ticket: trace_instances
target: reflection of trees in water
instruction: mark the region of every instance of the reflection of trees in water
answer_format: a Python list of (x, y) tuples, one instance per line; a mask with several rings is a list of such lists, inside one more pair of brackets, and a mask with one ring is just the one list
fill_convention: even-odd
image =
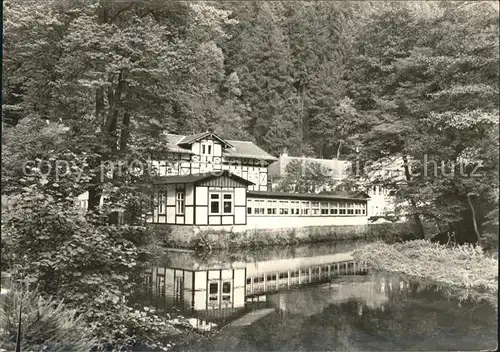
[[(304, 324), (306, 330), (302, 333), (312, 335), (309, 339), (321, 341), (320, 345), (308, 347), (315, 349), (321, 349), (339, 343), (338, 350), (376, 350), (421, 349), (428, 350), (471, 349), (492, 348), (496, 334), (496, 321), (495, 312), (489, 307), (470, 306), (459, 308), (457, 302), (435, 296), (436, 300), (430, 300), (424, 296), (416, 296), (408, 295), (406, 300), (391, 300), (390, 304), (383, 305), (384, 309), (373, 309), (365, 308), (362, 315), (356, 314), (357, 302), (353, 301), (329, 306), (322, 312), (309, 317)], [(324, 323), (331, 320), (329, 324)]]
[(397, 276), (400, 281), (404, 281), (406, 287), (407, 285), (409, 289), (403, 291), (403, 298), (407, 295), (420, 295), (424, 294), (430, 298), (432, 297), (441, 299), (445, 298), (445, 299), (457, 301), (461, 304), (467, 304), (471, 302), (479, 304), (487, 303), (497, 309), (498, 307), (498, 298), (496, 293), (494, 294), (486, 292), (482, 292), (474, 289), (466, 289), (461, 287), (435, 282), (424, 278), (414, 277), (403, 274), (394, 275), (386, 273), (378, 274), (387, 277), (395, 277)]

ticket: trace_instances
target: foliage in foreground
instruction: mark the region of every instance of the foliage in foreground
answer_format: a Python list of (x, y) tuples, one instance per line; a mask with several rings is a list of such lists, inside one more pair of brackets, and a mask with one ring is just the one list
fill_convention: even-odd
[(97, 341), (92, 337), (92, 333), (85, 321), (83, 316), (78, 314), (77, 310), (68, 308), (61, 300), (55, 300), (51, 298), (44, 298), (36, 291), (22, 291), (14, 289), (2, 298), (2, 305), (0, 311), (0, 340), (1, 348), (14, 351), (16, 343), (19, 318), (19, 307), (22, 302), (22, 313), (21, 317), (22, 327), (22, 340), (21, 351), (39, 351), (43, 350), (58, 351), (87, 351), (94, 347)]
[[(87, 326), (92, 336), (98, 340), (97, 347), (129, 348), (139, 343), (150, 345), (157, 344), (177, 331), (159, 317), (137, 309), (130, 305), (129, 297), (134, 288), (134, 274), (140, 270), (138, 264), (142, 253), (140, 240), (144, 240), (144, 229), (139, 226), (97, 226), (72, 205), (56, 199), (51, 194), (34, 185), (26, 188), (22, 194), (7, 211), (2, 214), (2, 231), (6, 243), (5, 254), (10, 271), (15, 279), (23, 278), (45, 298), (52, 297), (57, 300), (64, 300), (66, 307), (77, 310)], [(39, 343), (44, 343), (42, 335)]]
[(469, 289), (496, 294), (498, 290), (498, 258), (484, 254), (482, 247), (469, 245), (449, 247), (423, 240), (415, 240), (410, 242), (390, 244), (379, 242), (369, 244), (354, 252), (355, 258), (366, 261), (375, 269), (406, 274), (452, 285), (465, 289)]

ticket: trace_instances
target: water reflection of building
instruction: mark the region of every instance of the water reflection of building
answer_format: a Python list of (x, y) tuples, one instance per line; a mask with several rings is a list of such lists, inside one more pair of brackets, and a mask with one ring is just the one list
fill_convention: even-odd
[(272, 292), (284, 289), (288, 289), (304, 285), (325, 282), (335, 277), (343, 275), (348, 275), (361, 274), (367, 271), (366, 265), (358, 263), (352, 260), (348, 260), (336, 262), (322, 262), (320, 259), (318, 262), (310, 265), (301, 266), (297, 265), (284, 269), (278, 266), (273, 269), (267, 268), (267, 270), (252, 270), (252, 265), (247, 270), (246, 286), (247, 290), (247, 296)]
[(245, 268), (229, 268), (211, 269), (202, 267), (197, 269), (174, 267), (176, 268), (156, 267), (149, 271), (146, 276), (146, 284), (151, 288), (152, 300), (157, 310), (166, 311), (178, 310), (182, 312), (191, 311), (199, 313), (197, 315), (203, 318), (219, 318), (224, 320), (226, 315), (230, 316), (245, 307)]
[[(145, 278), (150, 294), (150, 302), (160, 311), (171, 312), (175, 309), (195, 317), (220, 324), (232, 321), (252, 310), (272, 308), (282, 314), (292, 314), (311, 315), (332, 304), (339, 304), (354, 299), (362, 304), (358, 309), (358, 314), (363, 314), (363, 306), (372, 309), (383, 309), (383, 305), (389, 301), (389, 292), (402, 290), (405, 283), (399, 279), (386, 280), (383, 276), (367, 279), (358, 275), (367, 273), (367, 265), (355, 262), (349, 253), (339, 253), (309, 257), (289, 258), (274, 260), (262, 260), (245, 263), (236, 261), (223, 263), (217, 261), (211, 262), (198, 259), (189, 253), (172, 252), (168, 254), (168, 265), (155, 267), (147, 272)], [(316, 285), (323, 283), (329, 283), (316, 290), (294, 290), (307, 285)]]
[(354, 262), (349, 253), (341, 253), (303, 258), (293, 258), (274, 260), (263, 260), (251, 263), (235, 262), (228, 264), (218, 263), (206, 264), (186, 253), (173, 252), (168, 255), (169, 262), (167, 266), (158, 266), (146, 272), (145, 283), (149, 288), (157, 309), (163, 311), (170, 311), (175, 308), (181, 311), (192, 311), (207, 317), (224, 319), (226, 315), (233, 315), (242, 310), (245, 306), (247, 299), (268, 293), (306, 285), (310, 285), (328, 281), (337, 276), (367, 273), (366, 265)]

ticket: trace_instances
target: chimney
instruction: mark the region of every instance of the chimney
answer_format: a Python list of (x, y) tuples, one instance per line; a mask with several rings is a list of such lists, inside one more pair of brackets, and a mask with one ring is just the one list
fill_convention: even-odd
[(279, 177), (285, 176), (284, 175), (286, 170), (287, 162), (285, 159), (289, 159), (288, 158), (287, 148), (285, 147), (279, 158)]

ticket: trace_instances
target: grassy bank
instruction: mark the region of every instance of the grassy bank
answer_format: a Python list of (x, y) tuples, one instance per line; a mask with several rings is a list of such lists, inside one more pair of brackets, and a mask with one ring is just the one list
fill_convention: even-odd
[(481, 247), (465, 246), (448, 247), (424, 240), (416, 240), (403, 243), (388, 244), (381, 242), (365, 245), (353, 253), (356, 259), (367, 261), (375, 269), (392, 272), (396, 272), (437, 282), (448, 284), (452, 287), (460, 289), (466, 296), (487, 298), (496, 302), (498, 287), (498, 258), (484, 253)]

